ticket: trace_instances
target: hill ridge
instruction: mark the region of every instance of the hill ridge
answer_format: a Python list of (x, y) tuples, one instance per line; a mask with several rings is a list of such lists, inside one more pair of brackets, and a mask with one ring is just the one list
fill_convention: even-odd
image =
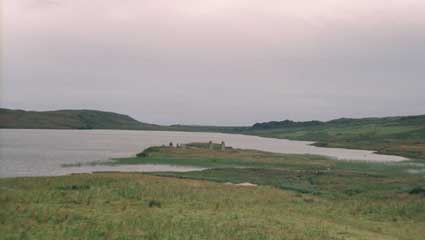
[(85, 109), (69, 109), (46, 111), (29, 111), (17, 109), (16, 110), (12, 109), (0, 108), (0, 128), (24, 128), (33, 129), (118, 129), (141, 130), (148, 130), (158, 128), (158, 125), (141, 122), (127, 115), (113, 112)]

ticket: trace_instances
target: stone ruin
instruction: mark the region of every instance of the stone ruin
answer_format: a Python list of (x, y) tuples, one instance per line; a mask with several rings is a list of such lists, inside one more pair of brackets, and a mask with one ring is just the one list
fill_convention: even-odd
[[(225, 151), (226, 150), (226, 146), (224, 141), (222, 141), (220, 145), (220, 149), (221, 151)], [(208, 145), (208, 149), (210, 150), (214, 150), (214, 143), (211, 141), (209, 141)]]

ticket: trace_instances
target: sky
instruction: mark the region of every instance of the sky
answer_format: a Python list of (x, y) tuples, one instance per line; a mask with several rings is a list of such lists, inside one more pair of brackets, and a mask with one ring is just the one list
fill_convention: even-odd
[(0, 65), (0, 107), (33, 110), (80, 109), (94, 109), (124, 113), (144, 122), (163, 124), (248, 125), (253, 123), (274, 120), (328, 120), (341, 117), (364, 117), (425, 114), (425, 0), (177, 0), (2, 0), (0, 20)]

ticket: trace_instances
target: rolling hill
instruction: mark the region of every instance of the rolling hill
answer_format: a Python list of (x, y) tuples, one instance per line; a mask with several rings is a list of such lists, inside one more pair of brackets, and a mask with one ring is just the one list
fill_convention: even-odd
[(120, 129), (143, 130), (151, 130), (159, 128), (159, 126), (140, 122), (126, 115), (109, 112), (90, 110), (69, 110), (47, 111), (42, 112), (4, 109), (0, 109), (0, 128), (40, 129)]
[(323, 122), (317, 121), (299, 122), (295, 122), (288, 120), (277, 122), (268, 122), (255, 124), (248, 129), (241, 132), (247, 134), (265, 137), (278, 138), (296, 140), (315, 141), (315, 146), (374, 150), (380, 153), (399, 155), (412, 158), (418, 158), (425, 159), (425, 115), (419, 115), (415, 116), (392, 117), (374, 118), (364, 118), (358, 119), (344, 118)]

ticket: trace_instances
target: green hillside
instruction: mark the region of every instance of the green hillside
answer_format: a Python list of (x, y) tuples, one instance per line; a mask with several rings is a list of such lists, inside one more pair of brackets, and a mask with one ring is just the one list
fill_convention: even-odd
[(4, 109), (0, 109), (0, 128), (10, 128), (33, 129), (135, 129), (154, 129), (158, 127), (157, 125), (142, 123), (126, 115), (108, 112), (89, 110), (70, 110), (48, 111), (42, 112)]
[(317, 146), (376, 150), (380, 153), (394, 154), (412, 158), (420, 158), (425, 159), (425, 115), (419, 115), (417, 116), (374, 118), (353, 119), (343, 118), (325, 122), (314, 121), (304, 122), (295, 122), (287, 120), (278, 122), (257, 123), (247, 130), (242, 131), (243, 133), (258, 136), (298, 140), (315, 141)]

